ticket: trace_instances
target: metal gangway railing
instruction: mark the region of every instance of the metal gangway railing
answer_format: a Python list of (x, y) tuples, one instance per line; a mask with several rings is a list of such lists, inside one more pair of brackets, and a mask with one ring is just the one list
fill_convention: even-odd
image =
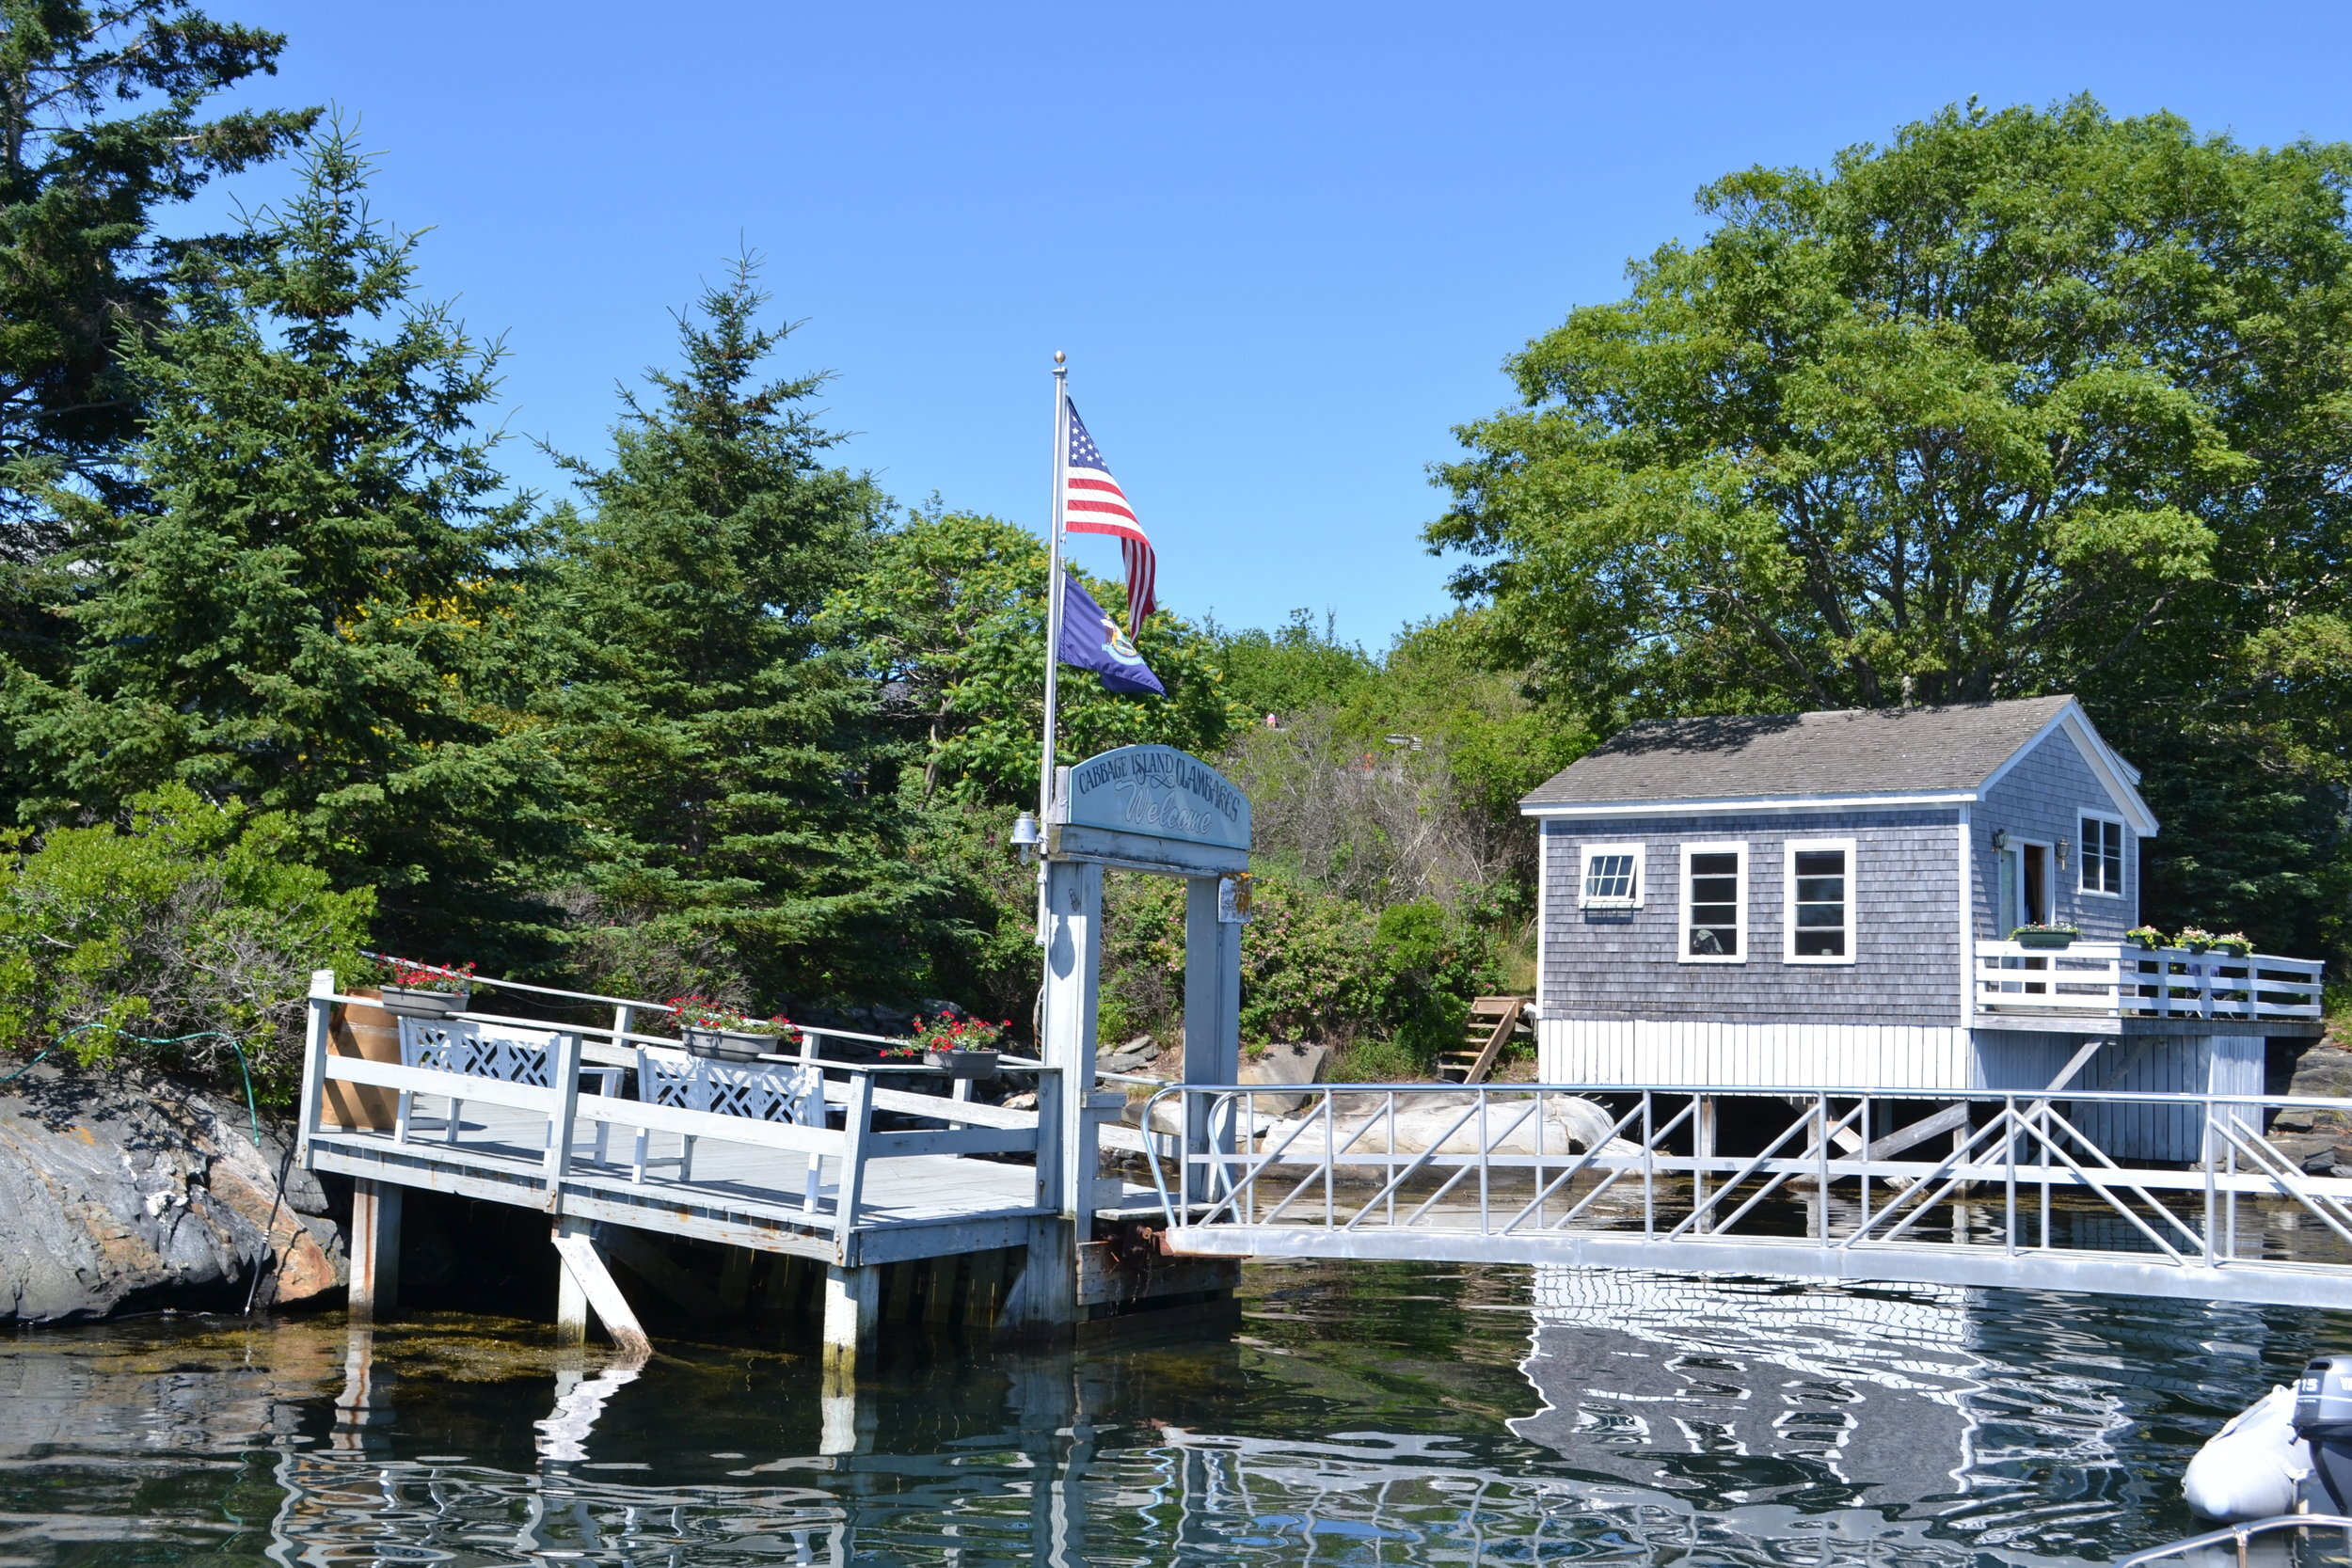
[[(1963, 1285), (2005, 1285), (2337, 1307), (2352, 1299), (2352, 1180), (2308, 1174), (2264, 1135), (2270, 1117), (2284, 1109), (2344, 1111), (2342, 1101), (2289, 1097), (2053, 1091), (1727, 1090), (1709, 1086), (1171, 1085), (1147, 1104), (1148, 1155), (1171, 1251), (1184, 1254), (1600, 1264)], [(1188, 1151), (1169, 1133), (1185, 1126), (1210, 1129)]]

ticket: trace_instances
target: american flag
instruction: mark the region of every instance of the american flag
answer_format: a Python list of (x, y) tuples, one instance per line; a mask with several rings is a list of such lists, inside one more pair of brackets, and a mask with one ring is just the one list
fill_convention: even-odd
[(1113, 535), (1120, 538), (1125, 565), (1130, 638), (1137, 634), (1144, 621), (1155, 608), (1155, 557), (1151, 542), (1078, 416), (1074, 404), (1066, 404), (1069, 420), (1069, 441), (1064, 470), (1065, 525), (1069, 531)]

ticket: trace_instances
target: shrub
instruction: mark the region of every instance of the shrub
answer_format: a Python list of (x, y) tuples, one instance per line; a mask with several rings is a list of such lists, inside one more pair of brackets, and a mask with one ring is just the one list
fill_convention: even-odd
[[(1426, 1069), (1438, 1049), (1457, 1039), (1471, 996), (1495, 988), (1501, 975), (1493, 938), (1433, 899), (1397, 905), (1376, 912), (1358, 901), (1305, 887), (1280, 873), (1262, 873), (1253, 889), (1253, 917), (1242, 939), (1241, 1032), (1245, 1041), (1306, 1039), (1339, 1045), (1375, 1040), (1394, 1045), (1376, 1055), (1383, 1077)], [(1137, 877), (1109, 883), (1103, 1018), (1117, 1020), (1118, 1034), (1152, 1028), (1170, 1039), (1183, 1005), (1184, 892), (1174, 879)]]
[(182, 784), (135, 798), (128, 824), (1, 833), (0, 837), (0, 1045), (32, 1051), (85, 1024), (66, 1041), (66, 1052), (86, 1065), (110, 1065), (130, 1052), (152, 1054), (226, 1084), (235, 1082), (235, 1054), (219, 1039), (194, 1040), (157, 1053), (123, 1036), (171, 1037), (216, 1029), (233, 1036), (249, 1058), (257, 1093), (282, 1104), (299, 1084), (303, 1006), (310, 971), (328, 966), (354, 979), (368, 967), (358, 951), (374, 907), (373, 889), (334, 892), (326, 875), (301, 858), (294, 825), (282, 814), (249, 816), (238, 805), (208, 802)]

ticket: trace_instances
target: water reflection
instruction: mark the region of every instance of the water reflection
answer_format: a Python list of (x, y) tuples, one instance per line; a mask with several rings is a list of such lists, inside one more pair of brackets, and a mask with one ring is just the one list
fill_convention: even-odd
[(1537, 1561), (1906, 1564), (2104, 1560), (2190, 1528), (2176, 1499), (2179, 1465), (2219, 1420), (2299, 1365), (2342, 1322), (2279, 1310), (1929, 1289), (1869, 1291), (1671, 1275), (1306, 1264), (1251, 1269), (1243, 1336), (1025, 1357), (906, 1352), (857, 1390), (827, 1386), (814, 1361), (755, 1346), (674, 1346), (641, 1365), (557, 1351), (545, 1329), (448, 1316), (346, 1335), (337, 1322), (291, 1320), (248, 1329), (164, 1319), (24, 1338), (0, 1364), (0, 1555), (15, 1562), (541, 1563), (1483, 1563)]

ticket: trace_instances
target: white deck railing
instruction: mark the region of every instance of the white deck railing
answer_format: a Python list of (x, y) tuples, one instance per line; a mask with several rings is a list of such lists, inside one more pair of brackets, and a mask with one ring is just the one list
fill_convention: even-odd
[[(380, 1006), (376, 999), (336, 993), (324, 973), (311, 989), (299, 1123), (300, 1155), (307, 1166), (312, 1144), (321, 1138), (373, 1138), (403, 1150), (423, 1148), (413, 1133), (409, 1101), (431, 1096), (448, 1106), (437, 1145), (455, 1153), (463, 1104), (493, 1106), (546, 1120), (537, 1202), (556, 1212), (576, 1167), (601, 1166), (614, 1129), (633, 1157), (604, 1175), (645, 1188), (649, 1164), (677, 1165), (680, 1184), (691, 1182), (691, 1148), (702, 1141), (756, 1149), (776, 1163), (775, 1190), (809, 1194), (797, 1226), (832, 1234), (842, 1246), (859, 1224), (868, 1165), (874, 1160), (925, 1156), (1026, 1156), (1036, 1168), (1034, 1198), (1019, 1213), (1051, 1213), (1058, 1205), (1054, 1139), (1061, 1081), (1059, 1069), (1016, 1057), (1001, 1058), (1001, 1069), (1035, 1077), (1039, 1110), (1024, 1111), (970, 1101), (961, 1081), (954, 1098), (884, 1087), (885, 1079), (937, 1081), (946, 1075), (919, 1062), (850, 1064), (805, 1055), (771, 1060), (783, 1071), (821, 1073), (822, 1119), (778, 1119), (720, 1096), (708, 1110), (623, 1097), (622, 1085), (636, 1089), (636, 1077), (597, 1063), (644, 1045), (679, 1063), (691, 1063), (675, 1039), (633, 1032), (469, 1013), (453, 1015), (452, 1024), (495, 1023), (505, 1036), (535, 1035), (535, 1041), (469, 1054), (462, 1065), (405, 1065), (339, 1053), (330, 1045), (330, 1013), (336, 1006)], [(341, 1129), (325, 1125), (326, 1097), (332, 1083), (387, 1091), (398, 1098), (399, 1111), (389, 1129)], [(797, 1173), (814, 1174), (818, 1161), (833, 1161), (838, 1175), (833, 1210), (824, 1214)], [(682, 1155), (648, 1160), (645, 1140), (654, 1133), (680, 1140)], [(930, 1125), (877, 1129), (876, 1113)]]
[(2229, 1022), (2320, 1020), (2324, 964), (2317, 961), (2260, 954), (2242, 956), (2172, 948), (2147, 950), (2126, 942), (2076, 942), (2063, 948), (2028, 947), (2014, 941), (1977, 942), (1975, 1001), (1978, 1012), (2047, 1016)]

